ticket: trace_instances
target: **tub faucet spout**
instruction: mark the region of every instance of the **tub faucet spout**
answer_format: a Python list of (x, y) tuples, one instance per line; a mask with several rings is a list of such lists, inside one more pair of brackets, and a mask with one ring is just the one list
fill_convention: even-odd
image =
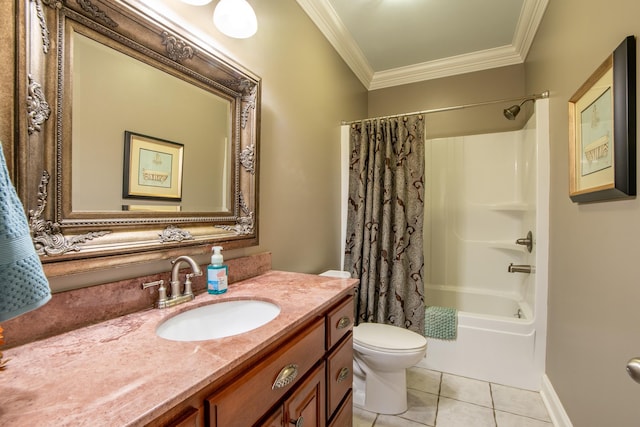
[(516, 265), (512, 263), (510, 263), (508, 267), (508, 272), (511, 273), (526, 273), (528, 274), (534, 272), (534, 267), (530, 265)]

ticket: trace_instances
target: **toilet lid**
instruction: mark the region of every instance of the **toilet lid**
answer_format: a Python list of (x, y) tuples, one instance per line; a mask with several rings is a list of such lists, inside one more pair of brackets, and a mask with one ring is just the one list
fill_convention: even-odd
[(353, 328), (353, 338), (356, 343), (363, 346), (375, 349), (399, 351), (419, 349), (426, 346), (426, 339), (422, 336), (412, 331), (402, 328), (390, 325), (373, 323), (362, 323)]

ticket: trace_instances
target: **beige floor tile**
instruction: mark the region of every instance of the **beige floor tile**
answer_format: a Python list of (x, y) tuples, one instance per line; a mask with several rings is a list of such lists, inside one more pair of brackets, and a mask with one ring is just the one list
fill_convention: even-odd
[(429, 393), (435, 394), (439, 393), (442, 373), (417, 367), (412, 367), (407, 370), (407, 388), (414, 389)]
[(489, 408), (440, 396), (436, 421), (436, 427), (496, 427), (493, 410)]
[(495, 409), (501, 411), (507, 412), (549, 422), (551, 421), (540, 394), (537, 392), (519, 389), (496, 384), (491, 384), (492, 395)]
[(495, 414), (496, 417), (497, 427), (553, 427), (551, 422), (542, 421), (531, 418), (513, 414), (499, 411), (496, 411)]
[(407, 370), (408, 400), (408, 409), (405, 413), (393, 416), (376, 414), (354, 407), (353, 427), (535, 427), (553, 427), (550, 418), (539, 393), (490, 383), (415, 367)]
[(360, 408), (353, 406), (353, 427), (372, 427), (376, 419), (377, 414), (366, 411)]
[(397, 416), (407, 420), (418, 422), (430, 426), (435, 426), (436, 413), (438, 402), (438, 397), (436, 394), (426, 393), (418, 390), (408, 389), (408, 407), (407, 411)]
[(425, 424), (420, 423), (411, 421), (397, 416), (383, 415), (379, 415), (375, 423), (375, 427), (425, 427)]
[(492, 406), (491, 391), (489, 383), (473, 379), (443, 373), (440, 395), (446, 397), (491, 408)]

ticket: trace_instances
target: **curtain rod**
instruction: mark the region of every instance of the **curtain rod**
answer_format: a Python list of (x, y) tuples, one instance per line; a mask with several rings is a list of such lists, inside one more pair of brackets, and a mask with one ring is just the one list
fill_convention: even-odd
[(549, 97), (549, 91), (545, 91), (541, 93), (523, 97), (502, 99), (498, 100), (489, 101), (446, 107), (439, 108), (406, 113), (375, 117), (351, 121), (342, 121), (340, 125), (347, 125), (360, 122), (364, 120), (382, 119), (420, 114), (426, 114), (456, 110), (457, 110), (479, 106), (488, 105), (506, 102), (521, 101), (543, 99)]

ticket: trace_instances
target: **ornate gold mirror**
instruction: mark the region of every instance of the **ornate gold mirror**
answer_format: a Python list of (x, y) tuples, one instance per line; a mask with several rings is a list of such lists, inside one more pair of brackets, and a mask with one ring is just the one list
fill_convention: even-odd
[(18, 97), (17, 181), (21, 196), (29, 215), (34, 241), (49, 276), (169, 257), (174, 253), (187, 254), (207, 253), (213, 243), (233, 248), (257, 245), (257, 161), (261, 79), (208, 48), (196, 43), (191, 35), (177, 32), (130, 4), (116, 0), (24, 0), (21, 6), (26, 19), (17, 40), (24, 40), (24, 55), (19, 55), (18, 78), (25, 90)]

